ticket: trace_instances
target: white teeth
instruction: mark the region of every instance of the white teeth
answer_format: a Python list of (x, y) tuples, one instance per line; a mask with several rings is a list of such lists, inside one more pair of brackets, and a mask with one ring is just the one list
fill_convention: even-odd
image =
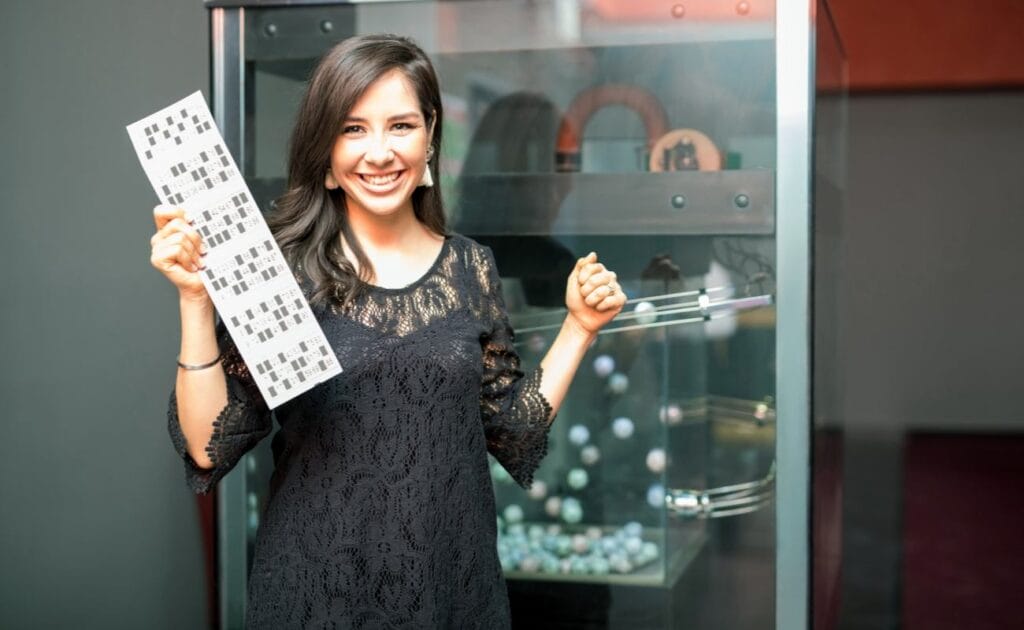
[(398, 178), (401, 173), (399, 172), (395, 172), (388, 175), (382, 176), (375, 176), (363, 175), (361, 176), (364, 180), (373, 185), (385, 185), (394, 181)]

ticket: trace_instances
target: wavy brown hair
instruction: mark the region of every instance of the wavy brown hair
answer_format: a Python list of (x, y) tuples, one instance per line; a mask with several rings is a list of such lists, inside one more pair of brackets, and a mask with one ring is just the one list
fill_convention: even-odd
[[(401, 70), (416, 94), (428, 129), (433, 125), (431, 144), (435, 156), (440, 156), (443, 114), (440, 91), (434, 69), (424, 51), (411, 40), (402, 36), (380, 34), (352, 37), (336, 45), (320, 60), (312, 75), (298, 113), (290, 144), (287, 191), (277, 201), (267, 220), (271, 230), (290, 266), (303, 271), (313, 284), (311, 304), (331, 303), (346, 308), (358, 294), (363, 283), (375, 277), (372, 265), (351, 229), (343, 189), (328, 190), (324, 184), (334, 144), (351, 109), (369, 86), (385, 74), (396, 69)], [(439, 236), (447, 233), (440, 186), (430, 187), (417, 187), (412, 196), (413, 209), (418, 220)], [(344, 253), (339, 235), (343, 235), (358, 263), (359, 274)], [(437, 158), (428, 164), (435, 182), (440, 182)]]

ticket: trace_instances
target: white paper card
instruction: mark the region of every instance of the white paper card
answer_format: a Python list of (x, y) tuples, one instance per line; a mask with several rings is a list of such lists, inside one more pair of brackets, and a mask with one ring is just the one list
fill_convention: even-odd
[(201, 278), (269, 407), (276, 407), (342, 371), (334, 353), (298, 285), (223, 140), (201, 93), (197, 92), (127, 127), (128, 133), (145, 172), (162, 204), (182, 207), (208, 249)]

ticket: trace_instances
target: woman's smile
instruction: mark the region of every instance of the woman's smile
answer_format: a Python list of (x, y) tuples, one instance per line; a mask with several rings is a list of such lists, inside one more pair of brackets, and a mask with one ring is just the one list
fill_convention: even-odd
[(404, 169), (382, 174), (358, 173), (359, 177), (369, 190), (380, 193), (385, 192), (389, 192), (395, 188), (396, 183), (400, 177), (407, 170)]
[(397, 213), (413, 216), (412, 195), (423, 178), (424, 171), (429, 167), (427, 155), (431, 134), (414, 89), (400, 70), (393, 70), (379, 78), (368, 87), (345, 117), (331, 153), (330, 166), (325, 183), (328, 188), (342, 188), (350, 220), (358, 221), (361, 214), (363, 218), (391, 216)]

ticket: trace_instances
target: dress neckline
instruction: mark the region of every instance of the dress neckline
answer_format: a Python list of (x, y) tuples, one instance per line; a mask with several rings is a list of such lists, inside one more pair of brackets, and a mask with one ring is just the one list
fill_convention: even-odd
[(441, 249), (430, 267), (418, 278), (411, 283), (402, 287), (385, 287), (363, 281), (361, 281), (364, 287), (376, 292), (389, 293), (399, 293), (411, 290), (415, 288), (424, 282), (435, 273), (443, 260), (448, 249), (451, 239), (451, 234), (445, 234)]

